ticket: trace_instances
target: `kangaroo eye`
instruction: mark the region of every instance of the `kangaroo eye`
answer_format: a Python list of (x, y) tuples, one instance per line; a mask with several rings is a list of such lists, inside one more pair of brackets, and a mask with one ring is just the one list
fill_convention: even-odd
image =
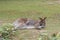
[(39, 25), (42, 26), (42, 24)]

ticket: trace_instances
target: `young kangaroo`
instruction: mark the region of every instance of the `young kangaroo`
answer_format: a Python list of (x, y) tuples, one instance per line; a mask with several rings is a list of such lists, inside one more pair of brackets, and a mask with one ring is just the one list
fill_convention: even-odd
[(46, 17), (42, 18), (39, 18), (39, 20), (35, 20), (28, 18), (20, 18), (16, 20), (13, 24), (16, 30), (17, 29), (30, 29), (35, 28), (39, 29), (44, 28), (46, 23), (45, 22)]

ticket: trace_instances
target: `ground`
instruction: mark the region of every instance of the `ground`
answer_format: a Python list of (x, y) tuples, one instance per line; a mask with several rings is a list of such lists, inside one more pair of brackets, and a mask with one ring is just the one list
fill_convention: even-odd
[[(47, 17), (46, 22), (46, 28), (42, 30), (48, 30), (49, 33), (58, 32), (60, 31), (60, 17), (59, 19), (60, 15), (60, 1), (58, 0), (0, 0), (0, 24), (3, 23), (11, 23), (18, 18), (25, 17), (29, 18), (38, 19), (38, 17)], [(37, 30), (33, 29), (35, 30), (19, 30), (19, 34), (16, 38), (16, 40), (25, 40), (25, 39), (28, 40), (37, 40), (39, 36), (41, 30)], [(26, 39), (26, 38), (27, 38), (28, 39)]]

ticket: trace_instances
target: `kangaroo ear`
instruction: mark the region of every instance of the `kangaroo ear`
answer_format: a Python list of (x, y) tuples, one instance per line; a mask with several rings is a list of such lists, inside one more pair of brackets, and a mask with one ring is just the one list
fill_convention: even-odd
[(48, 17), (44, 17), (44, 21), (46, 18)]

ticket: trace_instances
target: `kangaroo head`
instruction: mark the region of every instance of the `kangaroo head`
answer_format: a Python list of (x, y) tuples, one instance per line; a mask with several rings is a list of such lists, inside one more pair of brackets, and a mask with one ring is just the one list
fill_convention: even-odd
[(45, 18), (39, 18), (40, 20), (39, 24), (41, 25), (39, 26), (45, 26), (45, 21), (47, 17), (43, 17)]

